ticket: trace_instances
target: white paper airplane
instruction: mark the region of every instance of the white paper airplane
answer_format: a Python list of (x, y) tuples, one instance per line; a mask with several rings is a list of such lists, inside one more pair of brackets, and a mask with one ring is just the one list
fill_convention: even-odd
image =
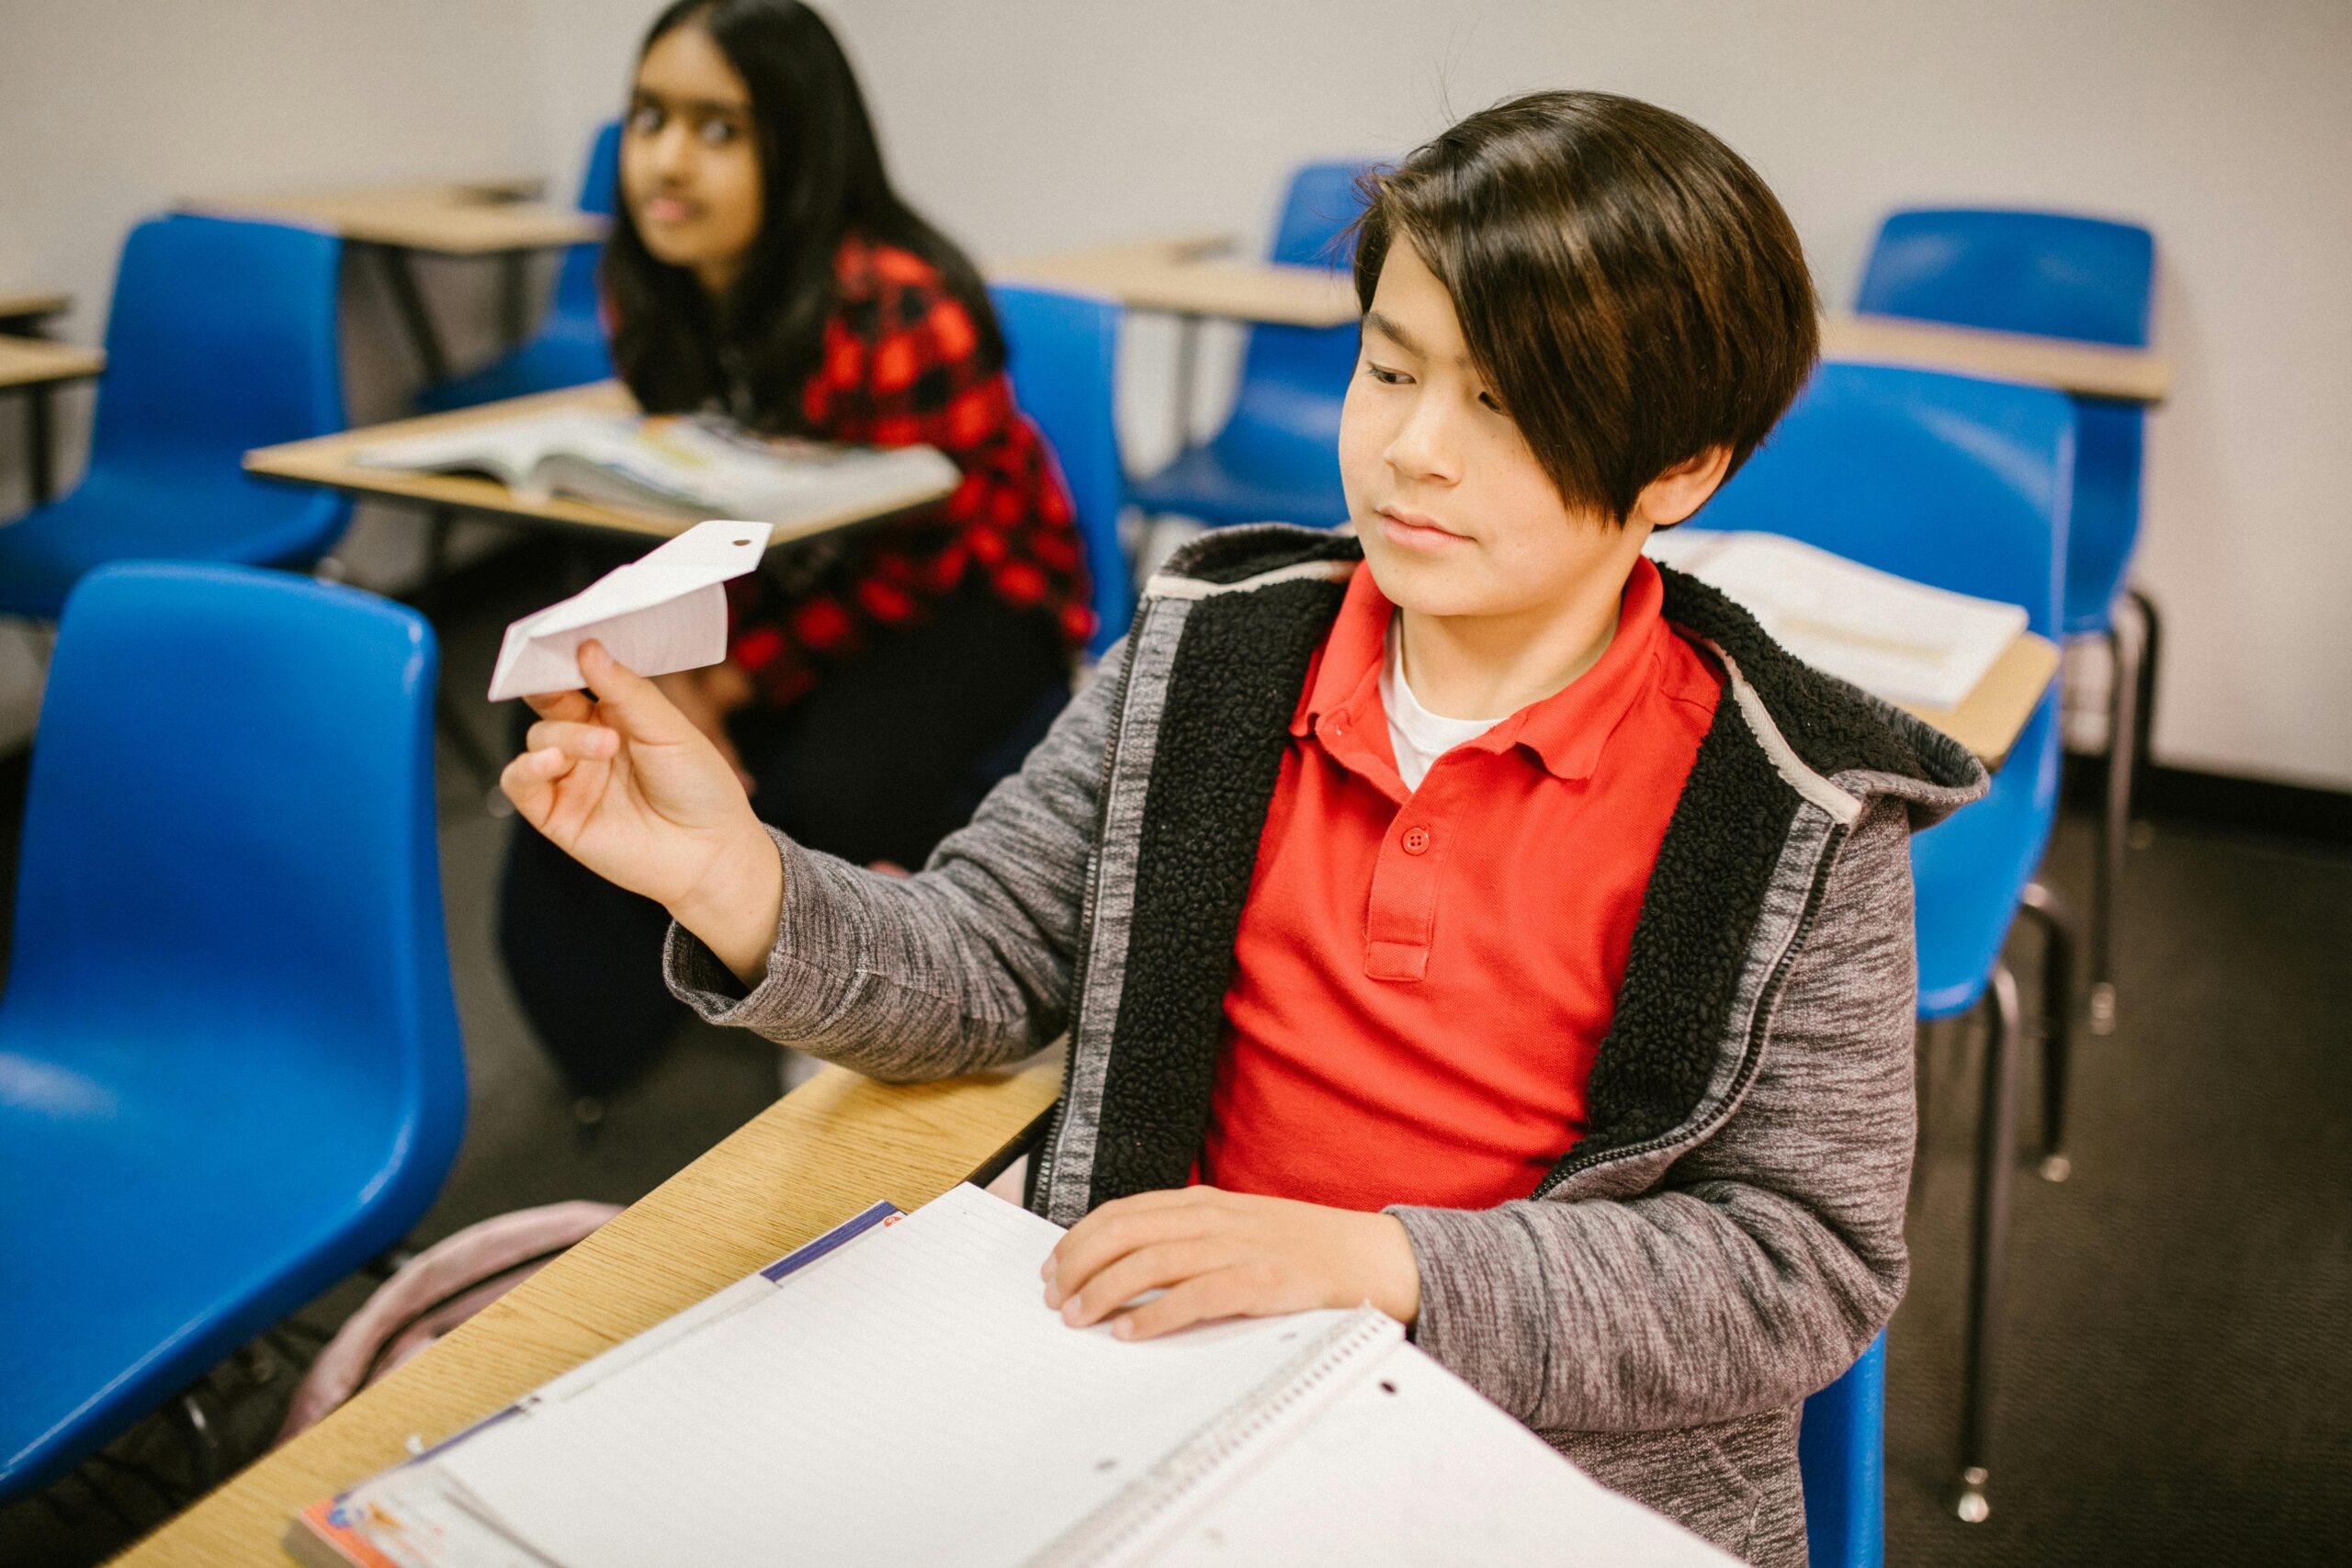
[(721, 520), (700, 523), (637, 560), (612, 570), (579, 593), (512, 624), (506, 631), (488, 693), (491, 701), (582, 688), (576, 652), (582, 641), (595, 639), (620, 663), (641, 675), (656, 675), (715, 664), (726, 655), (727, 605), (723, 582), (754, 570), (772, 533), (769, 524)]

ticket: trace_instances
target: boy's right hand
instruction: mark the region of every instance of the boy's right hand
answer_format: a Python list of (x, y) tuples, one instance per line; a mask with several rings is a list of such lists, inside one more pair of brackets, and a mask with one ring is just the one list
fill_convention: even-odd
[(500, 785), (527, 822), (582, 864), (617, 886), (660, 902), (750, 987), (763, 974), (780, 917), (783, 865), (732, 768), (706, 736), (676, 709), (652, 682), (624, 668), (593, 641), (582, 644), (577, 657), (589, 690), (526, 698), (540, 718), (526, 734), (526, 750), (504, 768)]

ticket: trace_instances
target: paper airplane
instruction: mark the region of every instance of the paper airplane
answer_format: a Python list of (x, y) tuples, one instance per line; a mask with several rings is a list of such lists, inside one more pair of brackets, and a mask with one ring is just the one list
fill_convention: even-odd
[(582, 642), (595, 639), (621, 664), (647, 677), (715, 664), (726, 656), (727, 604), (723, 582), (754, 570), (772, 533), (768, 523), (708, 521), (692, 527), (639, 559), (613, 570), (579, 593), (512, 624), (506, 631), (488, 694), (491, 701), (582, 688), (576, 654)]

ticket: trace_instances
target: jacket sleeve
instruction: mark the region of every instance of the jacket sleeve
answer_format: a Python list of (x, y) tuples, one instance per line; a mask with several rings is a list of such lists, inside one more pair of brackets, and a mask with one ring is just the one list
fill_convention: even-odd
[(747, 996), (703, 942), (673, 925), (663, 958), (671, 989), (709, 1022), (739, 1026), (883, 1080), (908, 1081), (947, 1077), (1018, 1060), (1046, 1046), (1065, 1029), (1085, 880), (1094, 845), (1101, 771), (1126, 651), (1118, 644), (1023, 767), (985, 798), (970, 824), (942, 841), (922, 871), (910, 878), (882, 875), (806, 848), (770, 829), (785, 869), (783, 913), (763, 978)]
[(1755, 1080), (1719, 1130), (1671, 1163), (1651, 1190), (1622, 1199), (1531, 1199), (1483, 1211), (1398, 1207), (1422, 1275), (1417, 1343), (1490, 1398), (1537, 1429), (1640, 1430), (1694, 1425), (1791, 1406), (1840, 1375), (1889, 1318), (1907, 1279), (1902, 1221), (1917, 1130), (1913, 1079), (1916, 976), (1907, 823), (1900, 803), (1878, 802), (1855, 823), (1833, 866), (1821, 907), (1776, 1006)]

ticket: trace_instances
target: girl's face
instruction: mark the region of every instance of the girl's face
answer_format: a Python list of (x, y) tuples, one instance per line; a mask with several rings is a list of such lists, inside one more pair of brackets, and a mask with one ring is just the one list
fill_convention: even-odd
[(712, 297), (723, 296), (740, 276), (763, 222), (763, 190), (749, 89), (707, 32), (691, 21), (670, 29), (647, 50), (637, 70), (621, 147), (620, 184), (628, 212), (649, 253), (665, 264), (691, 269)]

